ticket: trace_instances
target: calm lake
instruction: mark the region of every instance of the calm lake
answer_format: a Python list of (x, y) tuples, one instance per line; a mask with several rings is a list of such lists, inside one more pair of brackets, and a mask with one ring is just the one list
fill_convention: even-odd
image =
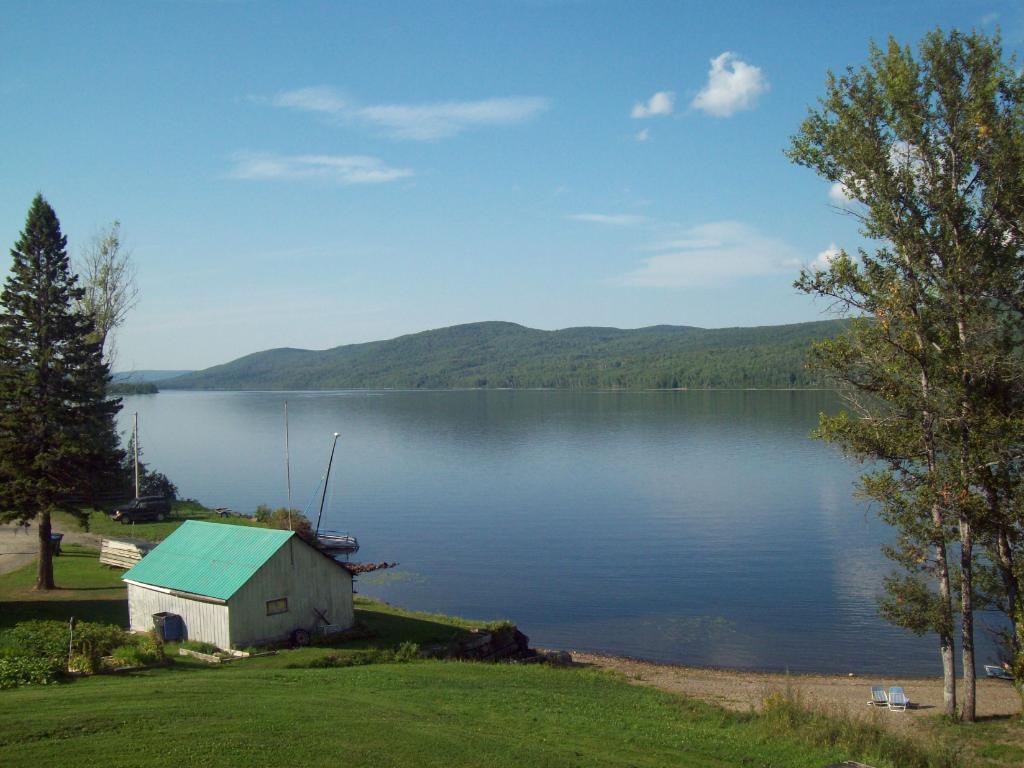
[[(400, 568), (358, 578), (358, 592), (410, 608), (484, 619), (511, 618), (540, 646), (599, 651), (686, 664), (776, 670), (901, 674), (940, 674), (935, 639), (910, 636), (878, 619), (874, 600), (889, 566), (879, 549), (891, 533), (851, 491), (860, 468), (809, 435), (820, 411), (839, 409), (839, 398), (828, 392), (595, 392), (523, 391), (361, 392), (172, 392), (125, 398), (120, 427), (127, 430), (137, 410), (145, 462), (174, 479), (183, 496), (251, 514), (257, 504), (286, 505), (283, 402), (289, 403), (293, 504), (315, 519), (319, 498), (313, 495), (327, 462), (333, 432), (341, 432), (324, 514), (325, 526), (359, 536), (358, 561), (399, 561)], [(992, 643), (980, 629), (978, 664), (992, 660)]]

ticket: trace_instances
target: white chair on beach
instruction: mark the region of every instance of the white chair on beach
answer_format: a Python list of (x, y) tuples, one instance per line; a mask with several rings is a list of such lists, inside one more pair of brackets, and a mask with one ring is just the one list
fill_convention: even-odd
[(888, 695), (888, 709), (895, 711), (905, 711), (909, 704), (909, 700), (901, 687), (890, 687)]
[(889, 702), (884, 687), (880, 685), (871, 686), (871, 699), (866, 703), (870, 706), (888, 706)]

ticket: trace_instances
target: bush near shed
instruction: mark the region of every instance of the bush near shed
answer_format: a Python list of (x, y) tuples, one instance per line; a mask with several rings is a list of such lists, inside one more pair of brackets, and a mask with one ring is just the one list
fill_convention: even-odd
[(19, 623), (0, 634), (0, 656), (12, 663), (10, 679), (18, 684), (51, 681), (41, 679), (44, 669), (52, 669), (54, 675), (66, 670), (91, 674), (99, 671), (103, 665), (103, 657), (113, 656), (116, 665), (125, 666), (145, 665), (162, 662), (165, 657), (162, 644), (150, 635), (132, 635), (115, 625), (90, 622), (77, 622), (72, 639), (69, 623), (52, 620), (33, 620)]

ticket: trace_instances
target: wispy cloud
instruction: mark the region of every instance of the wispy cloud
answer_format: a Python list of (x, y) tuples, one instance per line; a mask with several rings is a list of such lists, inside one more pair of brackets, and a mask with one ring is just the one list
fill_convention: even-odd
[(648, 221), (647, 217), (630, 214), (577, 213), (567, 216), (571, 220), (617, 226), (635, 226), (644, 223)]
[(391, 167), (376, 157), (355, 155), (296, 155), (288, 156), (269, 153), (254, 153), (242, 152), (233, 156), (234, 165), (228, 174), (233, 178), (251, 180), (322, 180), (347, 185), (384, 183), (412, 176), (412, 169)]
[(636, 141), (642, 143), (648, 141), (650, 137), (649, 129), (645, 128), (636, 133), (634, 137)]
[(338, 114), (346, 109), (347, 103), (338, 92), (328, 86), (314, 86), (278, 93), (268, 102), (276, 107), (288, 108), (328, 114)]
[(674, 108), (675, 94), (670, 91), (662, 91), (656, 93), (645, 102), (640, 102), (635, 104), (631, 112), (631, 117), (635, 119), (645, 119), (657, 116), (662, 116), (671, 114)]
[(547, 100), (535, 97), (508, 97), (474, 101), (448, 102), (419, 105), (382, 105), (362, 107), (356, 113), (359, 117), (383, 128), (395, 138), (427, 141), (454, 136), (471, 127), (511, 125), (525, 122), (547, 108)]
[(656, 288), (687, 288), (711, 285), (748, 277), (788, 272), (801, 262), (800, 253), (786, 242), (763, 234), (748, 225), (733, 221), (719, 221), (692, 227), (682, 233), (682, 237), (654, 245), (650, 249), (659, 253), (643, 260), (639, 268), (617, 278), (613, 282), (621, 285)]
[(314, 86), (278, 93), (266, 102), (274, 106), (326, 115), (340, 121), (364, 123), (380, 129), (393, 138), (406, 140), (431, 141), (454, 136), (472, 128), (487, 126), (503, 126), (524, 123), (549, 108), (549, 100), (539, 97), (498, 97), (479, 100), (434, 102), (422, 104), (382, 104), (360, 105), (345, 98), (336, 90), (328, 86)]
[(758, 96), (768, 90), (769, 85), (760, 68), (751, 65), (741, 60), (733, 53), (727, 51), (712, 59), (707, 82), (691, 103), (692, 107), (718, 117), (728, 117), (741, 110), (754, 108)]

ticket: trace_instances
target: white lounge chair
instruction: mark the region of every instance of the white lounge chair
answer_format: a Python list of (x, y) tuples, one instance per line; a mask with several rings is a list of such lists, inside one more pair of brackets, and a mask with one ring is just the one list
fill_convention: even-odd
[(888, 708), (893, 711), (905, 711), (910, 702), (901, 687), (890, 687), (888, 694)]
[(888, 699), (884, 687), (880, 685), (871, 686), (871, 699), (866, 704), (870, 706), (888, 706)]

